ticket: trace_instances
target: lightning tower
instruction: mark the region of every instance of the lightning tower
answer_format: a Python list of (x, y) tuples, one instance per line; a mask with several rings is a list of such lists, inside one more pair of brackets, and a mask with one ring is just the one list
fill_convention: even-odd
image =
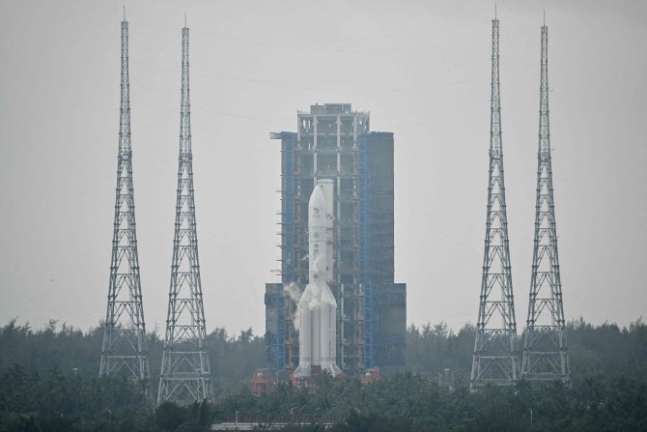
[(130, 121), (128, 50), (128, 23), (125, 19), (121, 24), (121, 93), (119, 147), (117, 176), (116, 199), (108, 300), (100, 369), (100, 375), (124, 375), (128, 378), (143, 383), (145, 389), (150, 379), (144, 315), (143, 310), (137, 247), (133, 180), (132, 175), (132, 155)]
[(551, 152), (549, 123), (548, 50), (548, 29), (544, 22), (541, 31), (541, 61), (539, 139), (534, 246), (529, 303), (521, 372), (522, 378), (532, 380), (560, 380), (570, 386), (570, 369), (566, 336), (558, 253), (553, 191)]
[(211, 389), (211, 377), (206, 338), (206, 329), (201, 284), (196, 227), (191, 144), (189, 80), (189, 29), (185, 26), (182, 30), (182, 73), (179, 160), (175, 229), (169, 299), (165, 339), (158, 396), (158, 402), (171, 401), (188, 403), (212, 398)]
[(478, 317), (471, 375), (471, 390), (475, 391), (489, 382), (499, 385), (511, 385), (517, 380), (517, 362), (515, 349), (516, 335), (516, 324), (513, 297), (506, 208), (501, 127), (499, 70), (499, 22), (496, 16), (492, 23), (492, 69), (491, 92), (491, 112), (489, 182), (483, 270)]

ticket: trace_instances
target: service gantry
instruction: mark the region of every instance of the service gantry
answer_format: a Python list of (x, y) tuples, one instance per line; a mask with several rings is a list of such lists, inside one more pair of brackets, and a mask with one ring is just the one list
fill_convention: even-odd
[(212, 398), (210, 365), (206, 337), (207, 337), (201, 284), (196, 225), (192, 160), (189, 83), (189, 29), (185, 27), (182, 31), (182, 73), (179, 160), (175, 228), (167, 320), (158, 396), (158, 403), (169, 401), (184, 403), (190, 403)]
[(101, 359), (100, 374), (109, 376), (124, 375), (129, 379), (139, 381), (147, 392), (150, 377), (140, 279), (140, 272), (137, 248), (132, 162), (130, 115), (128, 53), (128, 22), (124, 19), (121, 24), (121, 93), (119, 147), (113, 241), (107, 309)]
[(523, 356), (521, 370), (521, 378), (531, 380), (561, 380), (565, 385), (570, 385), (570, 369), (566, 333), (566, 326), (563, 307), (554, 205), (549, 117), (548, 52), (548, 30), (545, 24), (541, 27), (541, 60), (539, 138), (534, 245), (529, 302)]
[(298, 333), (293, 324), (297, 314), (296, 305), (288, 296), (288, 289), (302, 291), (308, 283), (308, 199), (320, 179), (332, 179), (335, 190), (333, 204), (333, 279), (329, 285), (337, 303), (337, 365), (349, 376), (365, 376), (366, 371), (379, 366), (384, 374), (403, 367), (405, 363), (406, 303), (406, 284), (394, 283), (394, 133), (370, 131), (370, 112), (354, 111), (350, 103), (326, 103), (310, 105), (310, 111), (297, 111), (297, 132), (270, 133), (270, 138), (281, 140), (281, 206), (280, 217), (281, 283), (265, 284), (267, 365), (276, 370), (294, 371), (299, 361)]
[(512, 385), (517, 379), (516, 324), (509, 247), (505, 191), (501, 123), (499, 68), (499, 22), (496, 16), (492, 23), (492, 60), (490, 145), (489, 152), (489, 180), (484, 257), (481, 289), (470, 387), (473, 392), (488, 382), (500, 385)]

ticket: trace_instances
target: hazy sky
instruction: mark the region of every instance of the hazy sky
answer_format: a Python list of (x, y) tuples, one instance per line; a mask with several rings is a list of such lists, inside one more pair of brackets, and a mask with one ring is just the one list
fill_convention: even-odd
[[(396, 282), (408, 283), (407, 323), (446, 322), (454, 329), (477, 319), (485, 227), (488, 163), (491, 33), (494, 4), (486, 1), (255, 1), (186, 2), (126, 1), (130, 29), (130, 64), (134, 184), (143, 298), (147, 329), (163, 331), (166, 317), (175, 211), (180, 97), (181, 29), (186, 11), (191, 32), (192, 127), (198, 234), (207, 326), (264, 333), (264, 283), (277, 282), (279, 230), (280, 142), (268, 138), (269, 131), (296, 131), (296, 110), (306, 110), (314, 103), (352, 102), (354, 110), (370, 111), (372, 130), (395, 132)], [(543, 10), (547, 11), (551, 124), (556, 211), (565, 314), (568, 320), (580, 317), (597, 324), (607, 321), (625, 325), (647, 313), (647, 227), (647, 3), (640, 1), (499, 1), (503, 146), (505, 158), (510, 245), (517, 321), (522, 328), (526, 319), (533, 241), (538, 132), (540, 31)], [(120, 25), (124, 1), (0, 1), (0, 326), (13, 317), (39, 328), (53, 318), (86, 330), (105, 318), (115, 199), (119, 117)]]

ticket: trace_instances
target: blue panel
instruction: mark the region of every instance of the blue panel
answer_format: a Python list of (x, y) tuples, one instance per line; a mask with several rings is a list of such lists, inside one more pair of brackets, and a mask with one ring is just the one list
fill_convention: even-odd
[(276, 313), (276, 327), (266, 329), (265, 339), (265, 343), (268, 347), (266, 358), (267, 363), (277, 368), (285, 368), (285, 306), (286, 300), (283, 291), (283, 284), (267, 284), (265, 296), (266, 313)]
[(364, 297), (364, 368), (372, 368), (376, 366), (375, 354), (377, 349), (377, 345), (374, 336), (377, 325), (377, 311), (375, 307), (374, 291), (375, 287), (371, 285), (370, 271), (373, 265), (371, 244), (370, 239), (372, 228), (370, 207), (373, 195), (372, 186), (372, 158), (370, 152), (370, 134), (362, 134), (358, 139), (358, 240), (358, 282), (363, 285)]
[(280, 370), (281, 369), (285, 368), (285, 297), (282, 292), (277, 295), (277, 334), (276, 347), (277, 351), (276, 360), (276, 368)]
[(376, 367), (375, 355), (377, 348), (377, 344), (373, 337), (376, 330), (377, 322), (376, 311), (373, 294), (375, 286), (368, 284), (363, 284), (364, 298), (364, 368), (371, 368)]
[(358, 261), (357, 265), (358, 269), (358, 282), (362, 284), (370, 282), (370, 278), (369, 273), (372, 266), (372, 253), (370, 245), (371, 225), (370, 210), (373, 193), (372, 188), (372, 174), (371, 159), (369, 142), (370, 134), (362, 134), (358, 139), (358, 240)]

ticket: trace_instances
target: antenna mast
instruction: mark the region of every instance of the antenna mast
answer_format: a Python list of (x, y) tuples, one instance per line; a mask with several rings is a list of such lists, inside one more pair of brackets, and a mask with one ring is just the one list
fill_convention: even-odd
[(125, 375), (128, 379), (140, 381), (146, 390), (150, 379), (144, 315), (143, 310), (136, 233), (134, 194), (132, 171), (132, 155), (130, 121), (128, 50), (128, 23), (125, 19), (121, 24), (121, 94), (119, 148), (114, 226), (108, 300), (100, 369), (100, 375)]
[(570, 370), (564, 313), (563, 308), (554, 205), (549, 119), (548, 55), (548, 30), (545, 24), (541, 31), (541, 74), (540, 97), (539, 137), (535, 229), (533, 259), (527, 323), (521, 372), (522, 378), (532, 380), (559, 380), (570, 386)]
[(505, 195), (501, 124), (499, 71), (499, 21), (495, 18), (492, 22), (492, 70), (491, 93), (491, 113), (489, 181), (484, 259), (478, 318), (471, 376), (471, 390), (475, 391), (489, 382), (499, 385), (512, 385), (517, 379), (517, 364), (515, 348), (516, 329), (510, 259)]
[(206, 329), (202, 295), (196, 226), (192, 162), (189, 85), (189, 29), (185, 27), (182, 31), (182, 73), (179, 160), (175, 229), (173, 248), (172, 266), (165, 340), (158, 396), (158, 404), (165, 401), (190, 402), (212, 399), (210, 366), (206, 341)]

